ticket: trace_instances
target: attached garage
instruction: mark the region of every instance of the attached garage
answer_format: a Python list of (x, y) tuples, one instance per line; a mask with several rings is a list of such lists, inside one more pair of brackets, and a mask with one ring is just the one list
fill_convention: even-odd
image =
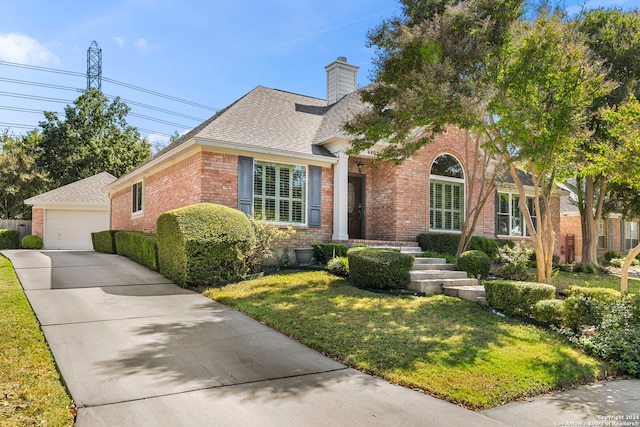
[(32, 205), (32, 233), (42, 237), (44, 249), (57, 249), (88, 250), (92, 249), (91, 232), (109, 229), (109, 199), (107, 194), (102, 191), (105, 186), (113, 182), (116, 178), (106, 172), (93, 176), (25, 200), (26, 204)]

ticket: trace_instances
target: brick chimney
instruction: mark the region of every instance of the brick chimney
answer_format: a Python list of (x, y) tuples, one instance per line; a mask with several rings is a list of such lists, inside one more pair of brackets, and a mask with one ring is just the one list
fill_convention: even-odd
[(342, 56), (337, 58), (337, 60), (325, 67), (327, 75), (327, 104), (331, 105), (337, 102), (343, 97), (357, 90), (357, 73), (358, 67), (347, 63), (347, 58)]

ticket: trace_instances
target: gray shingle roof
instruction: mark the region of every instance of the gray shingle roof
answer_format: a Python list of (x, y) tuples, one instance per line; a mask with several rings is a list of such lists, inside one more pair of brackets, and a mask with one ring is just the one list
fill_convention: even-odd
[(342, 129), (345, 122), (366, 109), (366, 105), (361, 100), (359, 92), (354, 92), (342, 98), (342, 99), (335, 104), (327, 108), (328, 110), (324, 116), (315, 138), (315, 144), (321, 143), (328, 139), (337, 135), (346, 137), (347, 133)]
[(324, 100), (259, 86), (210, 120), (190, 137), (220, 141), (242, 145), (273, 149), (302, 154), (312, 154), (329, 155), (327, 151), (314, 146), (314, 138), (328, 109)]
[(45, 203), (53, 203), (108, 204), (109, 200), (108, 196), (102, 189), (116, 180), (116, 177), (106, 172), (103, 172), (98, 174), (72, 183), (33, 197), (25, 200), (25, 204), (31, 205)]

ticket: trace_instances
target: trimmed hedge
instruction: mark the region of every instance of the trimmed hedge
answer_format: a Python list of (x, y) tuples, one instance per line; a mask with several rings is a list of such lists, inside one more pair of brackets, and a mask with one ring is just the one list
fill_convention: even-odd
[(104, 253), (113, 254), (117, 254), (115, 235), (120, 230), (106, 230), (104, 231), (96, 232), (92, 232), (91, 235), (92, 243), (94, 251)]
[(615, 289), (595, 287), (591, 288), (575, 286), (571, 286), (566, 292), (569, 296), (564, 300), (565, 308), (565, 323), (567, 327), (576, 330), (600, 325), (603, 319), (603, 315), (607, 311), (609, 306), (621, 302), (623, 298), (621, 293)]
[(22, 248), (25, 249), (42, 249), (43, 245), (43, 241), (42, 240), (39, 236), (35, 235), (27, 235), (22, 239), (21, 244)]
[(420, 246), (423, 251), (432, 251), (444, 254), (455, 255), (460, 241), (460, 235), (456, 234), (432, 233), (422, 233), (417, 236), (417, 240)]
[(248, 257), (254, 250), (256, 239), (252, 224), (246, 215), (238, 210), (217, 204), (201, 203), (163, 213), (157, 220), (158, 252), (160, 272), (183, 287), (206, 285), (235, 279), (244, 275), (248, 269)]
[(115, 233), (116, 254), (124, 256), (139, 264), (143, 265), (153, 270), (158, 271), (158, 265), (157, 238), (156, 234), (133, 231), (119, 231)]
[(486, 297), (489, 305), (506, 313), (526, 317), (531, 316), (534, 305), (539, 301), (553, 299), (555, 295), (556, 290), (554, 286), (540, 283), (511, 281), (507, 280), (496, 280), (484, 282)]
[(0, 250), (5, 249), (19, 249), (19, 232), (16, 230), (0, 229)]
[(564, 323), (565, 313), (565, 305), (563, 300), (553, 299), (548, 300), (541, 300), (535, 303), (532, 310), (531, 317), (536, 320), (550, 325), (559, 326)]
[(461, 254), (456, 263), (456, 267), (460, 270), (467, 272), (467, 274), (477, 279), (481, 277), (486, 277), (489, 275), (491, 264), (491, 260), (487, 254), (478, 250), (470, 250)]
[[(432, 251), (444, 254), (455, 256), (460, 240), (460, 234), (436, 233), (422, 233), (417, 236), (417, 240), (420, 246), (423, 251)], [(489, 256), (492, 260), (497, 258), (498, 254), (498, 248), (505, 245), (512, 247), (514, 246), (514, 242), (510, 240), (494, 239), (473, 235), (466, 250), (478, 250), (483, 252)]]
[(399, 289), (404, 287), (410, 283), (410, 272), (412, 269), (414, 261), (414, 257), (394, 250), (378, 248), (361, 247), (349, 249), (347, 254), (349, 270), (349, 275), (357, 286), (370, 288), (389, 289)]
[(311, 245), (313, 248), (313, 255), (317, 263), (325, 264), (333, 258), (340, 257), (346, 257), (347, 255), (348, 246), (344, 244), (334, 243), (315, 243)]

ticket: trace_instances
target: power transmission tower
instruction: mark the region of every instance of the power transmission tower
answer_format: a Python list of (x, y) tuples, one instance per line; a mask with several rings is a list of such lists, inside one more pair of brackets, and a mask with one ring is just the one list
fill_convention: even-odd
[(91, 44), (87, 51), (87, 90), (93, 87), (101, 90), (102, 68), (102, 50), (94, 39)]

